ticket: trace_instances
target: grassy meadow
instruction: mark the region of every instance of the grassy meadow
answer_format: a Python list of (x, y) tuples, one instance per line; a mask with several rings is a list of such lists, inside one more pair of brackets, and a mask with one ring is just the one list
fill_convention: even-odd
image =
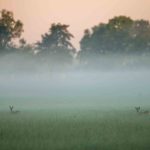
[[(141, 110), (150, 110), (150, 101), (149, 103), (150, 94), (149, 90), (150, 84), (149, 76), (150, 72), (124, 72), (120, 73), (107, 73), (88, 76), (86, 75), (74, 75), (69, 78), (68, 77), (55, 80), (43, 79), (35, 79), (29, 80), (29, 78), (19, 79), (21, 78), (13, 79), (7, 78), (1, 79), (0, 90), (0, 150), (150, 150), (150, 114), (138, 114), (134, 107), (137, 106), (141, 106)], [(11, 113), (8, 105), (13, 105), (15, 110), (20, 110), (20, 113)]]
[(13, 114), (9, 112), (9, 110), (0, 112), (0, 146), (1, 150), (150, 150), (150, 115), (140, 115), (130, 108), (120, 109), (111, 109), (103, 110), (91, 108), (87, 109), (80, 109), (58, 108), (60, 109), (44, 110), (24, 110), (17, 114)]

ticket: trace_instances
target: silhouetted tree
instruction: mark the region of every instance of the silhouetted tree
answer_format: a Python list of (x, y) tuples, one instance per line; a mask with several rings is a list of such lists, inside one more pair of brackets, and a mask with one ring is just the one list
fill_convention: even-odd
[(48, 64), (49, 64), (50, 62), (51, 66), (60, 65), (62, 66), (63, 65), (71, 64), (73, 60), (73, 55), (75, 51), (75, 49), (71, 42), (70, 43), (72, 37), (74, 37), (68, 30), (69, 25), (62, 24), (58, 23), (59, 24), (52, 24), (49, 30), (49, 32), (42, 35), (42, 39), (41, 41), (37, 43), (37, 48), (40, 50), (39, 55), (42, 59), (42, 60)]
[(108, 28), (108, 35), (107, 40), (109, 40), (105, 42), (108, 42), (104, 44), (107, 44), (106, 50), (107, 48), (109, 52), (114, 52), (125, 53), (130, 50), (128, 48), (129, 44), (130, 46), (131, 39), (130, 34), (132, 29), (133, 23), (134, 22), (131, 18), (124, 16), (121, 16), (117, 17), (112, 18), (114, 19), (109, 20), (109, 23), (107, 24)]
[(70, 41), (72, 37), (73, 38), (74, 37), (68, 30), (69, 25), (62, 24), (58, 23), (59, 24), (52, 24), (50, 30), (49, 28), (49, 32), (44, 34), (43, 36), (42, 34), (42, 41), (37, 43), (37, 45), (38, 45), (40, 49), (46, 49), (58, 47), (61, 47), (69, 49), (74, 49), (74, 48)]
[(19, 20), (15, 20), (12, 12), (6, 10), (2, 10), (0, 13), (1, 13), (0, 22), (0, 50), (1, 52), (5, 50), (10, 48), (13, 44), (12, 45), (12, 40), (13, 40), (20, 37), (22, 32), (23, 32), (23, 25), (21, 21)]
[(29, 52), (34, 54), (34, 45), (30, 44), (28, 44), (26, 40), (23, 38), (22, 37), (19, 41), (19, 47), (16, 49), (20, 52), (28, 53)]
[(133, 51), (137, 53), (144, 54), (148, 52), (150, 52), (150, 25), (149, 21), (145, 20), (136, 20), (133, 25), (132, 27), (131, 34), (131, 40), (132, 38), (131, 43), (132, 43), (131, 47), (132, 45), (131, 49), (133, 49)]
[(143, 54), (146, 52), (150, 52), (150, 24), (148, 21), (142, 20), (132, 20), (131, 18), (124, 16), (118, 16), (118, 17), (111, 18), (107, 24), (102, 23), (98, 25), (93, 27), (90, 32), (89, 30), (86, 30), (83, 37), (80, 42), (81, 51), (79, 52), (79, 56), (80, 60), (85, 61), (95, 61), (99, 59), (100, 59), (100, 55), (107, 54), (138, 54)]

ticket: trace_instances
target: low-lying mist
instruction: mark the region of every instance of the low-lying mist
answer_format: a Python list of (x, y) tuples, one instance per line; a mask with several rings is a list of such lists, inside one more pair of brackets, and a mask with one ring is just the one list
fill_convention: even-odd
[[(41, 61), (37, 59), (32, 59), (25, 55), (19, 55), (12, 54), (1, 57), (0, 64), (1, 68), (0, 72), (0, 99), (2, 106), (6, 106), (11, 104), (16, 105), (23, 108), (27, 108), (42, 109), (51, 107), (52, 108), (62, 107), (63, 108), (93, 108), (112, 107), (116, 108), (127, 107), (141, 106), (146, 107), (150, 104), (149, 99), (150, 95), (149, 91), (150, 83), (149, 76), (150, 78), (150, 70), (143, 68), (137, 69), (139, 68), (134, 67), (134, 69), (130, 68), (122, 69), (123, 68), (107, 69), (87, 69), (80, 67), (80, 64), (76, 65), (72, 64), (71, 65), (63, 66), (59, 65), (54, 69), (52, 69), (51, 61)], [(107, 64), (116, 61), (114, 65), (119, 65), (121, 58), (115, 57), (114, 61), (111, 58), (110, 62), (107, 58)], [(101, 60), (100, 66), (103, 65)]]

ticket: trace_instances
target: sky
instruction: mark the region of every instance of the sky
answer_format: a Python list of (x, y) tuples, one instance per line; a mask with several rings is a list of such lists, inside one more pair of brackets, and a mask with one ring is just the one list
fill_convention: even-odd
[(69, 30), (75, 37), (72, 41), (75, 47), (79, 48), (79, 42), (83, 35), (85, 29), (90, 28), (102, 22), (107, 23), (109, 19), (113, 18), (115, 16), (124, 15), (129, 16), (133, 19), (139, 19), (144, 18), (142, 19), (150, 20), (150, 0), (0, 0), (0, 10), (5, 9), (13, 12), (16, 19), (20, 19), (24, 24), (24, 30), (23, 37), (30, 43), (34, 43), (41, 40), (41, 35), (48, 31), (52, 23), (62, 23), (70, 25)]

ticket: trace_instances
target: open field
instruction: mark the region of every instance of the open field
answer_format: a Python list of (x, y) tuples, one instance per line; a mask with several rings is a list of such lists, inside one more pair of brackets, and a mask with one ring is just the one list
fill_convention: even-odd
[(8, 111), (0, 111), (0, 148), (3, 150), (61, 150), (126, 150), (150, 150), (150, 145), (149, 141), (150, 137), (150, 115), (141, 115), (137, 114), (134, 110), (129, 109), (116, 110), (118, 109), (107, 110), (103, 110), (88, 108), (90, 109), (65, 109), (51, 110), (23, 111), (17, 114), (13, 114)]
[[(141, 114), (136, 112), (135, 107), (141, 106), (141, 111), (150, 111), (150, 91), (149, 93), (150, 82), (149, 78), (150, 72), (140, 72), (102, 73), (90, 75), (79, 74), (64, 76), (62, 78), (54, 77), (54, 80), (45, 77), (37, 79), (25, 77), (8, 78), (7, 76), (4, 78), (0, 78), (0, 146), (0, 150), (150, 150), (150, 114)], [(11, 113), (9, 108), (12, 104), (14, 107), (14, 112), (18, 110), (22, 112), (16, 113)]]

